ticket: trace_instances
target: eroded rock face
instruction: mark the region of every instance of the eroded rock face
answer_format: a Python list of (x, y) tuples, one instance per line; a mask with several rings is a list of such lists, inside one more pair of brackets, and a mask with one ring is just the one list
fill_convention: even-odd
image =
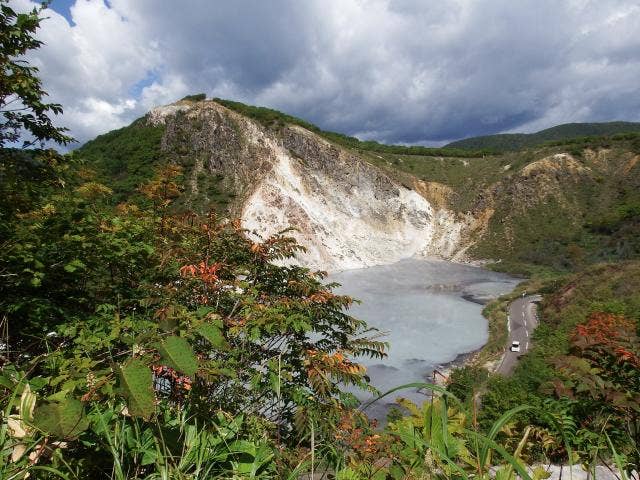
[(233, 179), (235, 190), (240, 194), (236, 210), (245, 228), (263, 238), (288, 228), (295, 228), (291, 233), (306, 248), (306, 252), (299, 254), (297, 261), (312, 268), (333, 271), (390, 263), (415, 255), (425, 255), (452, 258), (459, 251), (463, 225), (452, 213), (441, 207), (435, 208), (419, 193), (396, 182), (385, 173), (353, 154), (300, 127), (290, 126), (274, 132), (213, 102), (199, 102), (186, 109), (165, 110), (151, 114), (155, 122), (163, 121), (166, 126), (165, 149), (175, 149), (177, 143), (186, 142), (189, 150), (211, 174), (223, 174)]

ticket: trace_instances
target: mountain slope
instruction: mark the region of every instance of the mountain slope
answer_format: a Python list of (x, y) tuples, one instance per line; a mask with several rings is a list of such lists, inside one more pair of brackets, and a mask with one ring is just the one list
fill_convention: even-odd
[(498, 152), (503, 152), (538, 146), (546, 142), (563, 141), (580, 137), (603, 136), (609, 136), (618, 134), (640, 132), (640, 123), (618, 121), (620, 122), (594, 123), (570, 123), (556, 126), (530, 134), (517, 133), (511, 134), (499, 134), (467, 138), (447, 144), (445, 148), (485, 150), (492, 150)]
[(161, 144), (163, 129), (146, 123), (142, 118), (128, 126), (99, 136), (95, 139), (88, 142), (75, 152), (87, 161), (92, 167), (97, 168), (102, 179), (114, 189), (118, 200), (125, 200), (129, 195), (133, 194), (139, 185), (153, 176), (154, 168), (162, 158)]
[(388, 263), (413, 255), (431, 255), (453, 260), (488, 260), (499, 262), (495, 268), (524, 273), (540, 267), (568, 271), (596, 261), (638, 258), (640, 254), (640, 145), (635, 135), (562, 142), (528, 150), (481, 157), (449, 157), (430, 151), (428, 155), (404, 153), (394, 148), (373, 150), (348, 147), (298, 120), (288, 124), (286, 115), (245, 106), (229, 109), (220, 101), (183, 100), (154, 110), (128, 127), (97, 138), (77, 151), (116, 191), (115, 201), (126, 199), (162, 164), (173, 163), (183, 166), (185, 194), (179, 208), (202, 212), (213, 209), (223, 215), (242, 218), (244, 226), (262, 237), (292, 226), (298, 230), (294, 234), (308, 250), (298, 260), (311, 267), (333, 270)]
[[(135, 158), (144, 158), (148, 166), (165, 162), (177, 163), (184, 168), (185, 208), (203, 212), (213, 207), (230, 215), (240, 217), (244, 227), (262, 238), (293, 226), (292, 234), (307, 249), (297, 257), (301, 263), (313, 268), (336, 270), (388, 263), (414, 255), (434, 255), (452, 259), (459, 251), (465, 222), (441, 205), (433, 205), (409, 183), (402, 184), (386, 172), (363, 159), (358, 153), (331, 142), (314, 132), (295, 124), (266, 125), (229, 109), (215, 101), (184, 101), (152, 110), (148, 115), (127, 128), (99, 138), (77, 152), (98, 167), (103, 178), (111, 176), (119, 187), (129, 186), (118, 182), (129, 174), (129, 167), (95, 153), (109, 150), (131, 154), (129, 138), (136, 135), (148, 136), (151, 131), (158, 145), (140, 144), (146, 154)], [(112, 165), (121, 166), (120, 171), (113, 170)]]
[(640, 254), (640, 147), (636, 141), (621, 138), (603, 143), (598, 140), (588, 143), (568, 143), (478, 159), (385, 155), (367, 157), (373, 162), (397, 174), (447, 186), (447, 206), (459, 214), (468, 213), (474, 220), (475, 230), (469, 229), (467, 241), (469, 258), (500, 260), (500, 269), (528, 274), (535, 265), (561, 270), (569, 270), (594, 262), (638, 258)]

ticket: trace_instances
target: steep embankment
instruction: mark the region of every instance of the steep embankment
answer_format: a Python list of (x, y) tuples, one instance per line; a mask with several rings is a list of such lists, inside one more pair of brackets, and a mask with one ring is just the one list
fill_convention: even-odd
[[(451, 258), (460, 251), (465, 223), (441, 204), (433, 204), (408, 183), (402, 184), (383, 170), (365, 161), (357, 153), (331, 143), (317, 134), (296, 125), (284, 125), (270, 129), (213, 101), (182, 102), (154, 109), (136, 127), (161, 132), (160, 151), (164, 160), (184, 165), (187, 206), (194, 209), (204, 209), (225, 200), (230, 213), (241, 217), (244, 227), (262, 238), (293, 226), (291, 234), (307, 249), (297, 257), (301, 263), (313, 268), (337, 270), (389, 263), (414, 255), (428, 255)], [(430, 187), (423, 185), (419, 189), (429, 192)], [(96, 147), (88, 144), (84, 151)]]
[(455, 158), (381, 154), (368, 156), (369, 160), (399, 176), (406, 175), (442, 185), (449, 207), (461, 215), (466, 213), (474, 219), (473, 228), (468, 229), (467, 253), (470, 258), (500, 260), (499, 268), (529, 274), (537, 265), (564, 271), (579, 268), (594, 262), (634, 259), (640, 257), (640, 135), (618, 138), (603, 138), (564, 144), (482, 158)]
[(415, 254), (436, 255), (450, 258), (459, 242), (462, 224), (456, 221), (451, 213), (443, 209), (436, 210), (427, 200), (416, 192), (395, 182), (382, 172), (356, 156), (323, 141), (298, 126), (284, 129), (282, 146), (272, 145), (277, 157), (275, 164), (244, 204), (242, 219), (245, 226), (264, 235), (292, 226), (298, 230), (295, 234), (307, 249), (304, 259), (306, 264), (329, 269), (345, 269), (393, 262)]

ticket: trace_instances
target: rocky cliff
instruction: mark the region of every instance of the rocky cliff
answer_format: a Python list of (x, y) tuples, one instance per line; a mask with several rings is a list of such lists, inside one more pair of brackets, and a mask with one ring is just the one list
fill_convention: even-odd
[(383, 170), (370, 164), (354, 153), (331, 143), (314, 133), (295, 125), (285, 125), (277, 129), (267, 128), (212, 101), (192, 103), (187, 101), (153, 109), (146, 118), (147, 124), (165, 127), (162, 150), (192, 167), (188, 173), (189, 196), (208, 200), (199, 180), (204, 175), (219, 179), (235, 195), (230, 209), (241, 217), (244, 227), (257, 236), (264, 237), (288, 228), (294, 228), (291, 233), (307, 250), (298, 257), (299, 262), (309, 267), (328, 270), (340, 270), (389, 263), (415, 255), (421, 255), (453, 258), (463, 250), (462, 239), (467, 223), (441, 204), (437, 205), (427, 200), (429, 188), (401, 184)]

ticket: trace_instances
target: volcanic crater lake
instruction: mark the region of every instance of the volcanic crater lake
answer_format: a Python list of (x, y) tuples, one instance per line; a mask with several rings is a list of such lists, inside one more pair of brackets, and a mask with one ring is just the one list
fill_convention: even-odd
[[(429, 381), (434, 369), (439, 369), (463, 355), (481, 348), (488, 340), (488, 321), (482, 316), (483, 304), (513, 290), (520, 280), (510, 276), (476, 267), (437, 260), (410, 258), (393, 264), (340, 272), (329, 275), (328, 280), (342, 284), (335, 292), (353, 297), (363, 302), (353, 306), (348, 312), (387, 334), (380, 339), (391, 343), (384, 360), (363, 358), (358, 360), (366, 366), (372, 384), (382, 392), (405, 383)], [(384, 403), (392, 402), (399, 395), (417, 401), (425, 400), (421, 393), (406, 390), (392, 395)], [(380, 411), (384, 404), (373, 409)]]

